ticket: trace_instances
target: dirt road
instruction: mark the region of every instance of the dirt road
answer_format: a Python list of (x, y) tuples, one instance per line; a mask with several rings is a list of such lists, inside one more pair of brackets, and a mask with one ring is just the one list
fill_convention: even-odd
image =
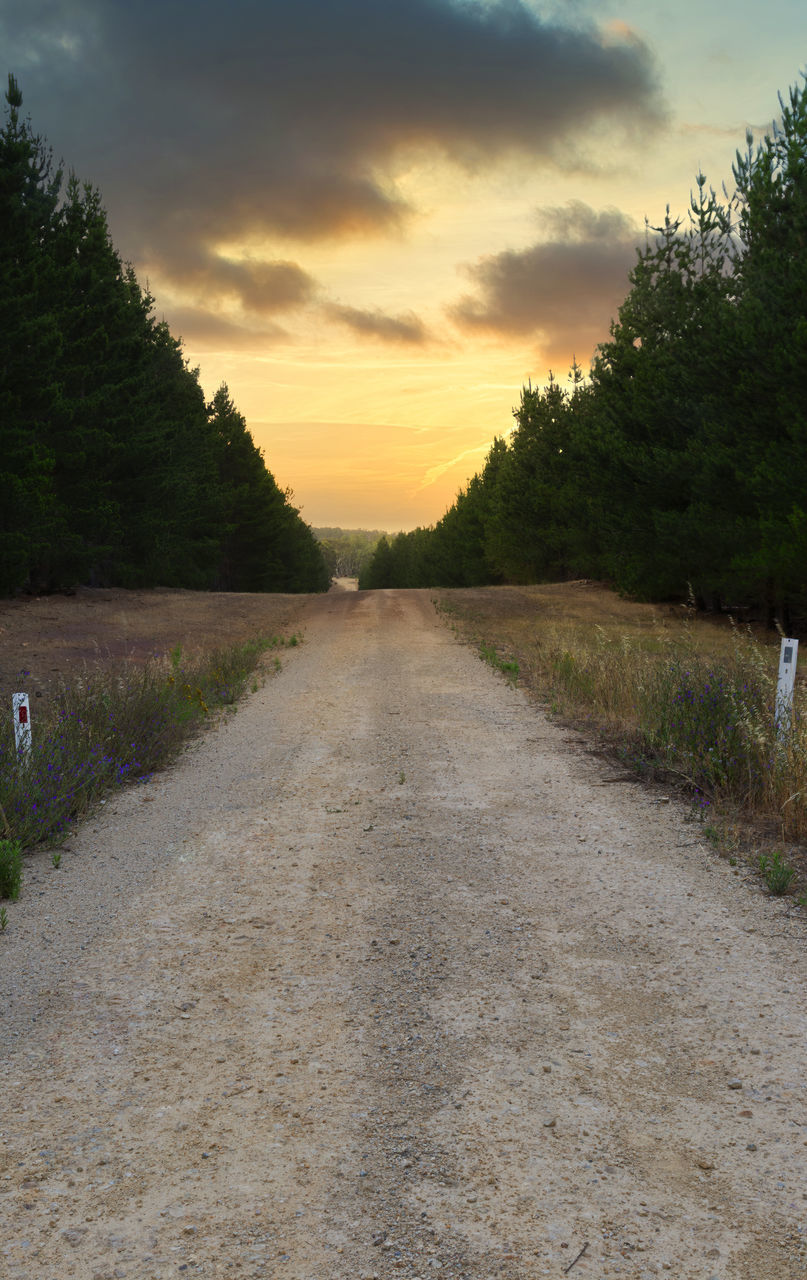
[[(334, 593), (309, 606), (304, 642), (281, 673), (170, 772), (113, 800), (73, 843), (59, 872), (35, 862), (0, 949), (4, 1017), (0, 1269), (3, 1280), (157, 1280), (181, 1276), (338, 1280), (375, 1277), (530, 1280), (534, 1277), (787, 1280), (807, 1274), (804, 931), (796, 914), (740, 879), (705, 850), (684, 811), (613, 776), (451, 637), (422, 592)], [(46, 948), (46, 976), (30, 960)]]

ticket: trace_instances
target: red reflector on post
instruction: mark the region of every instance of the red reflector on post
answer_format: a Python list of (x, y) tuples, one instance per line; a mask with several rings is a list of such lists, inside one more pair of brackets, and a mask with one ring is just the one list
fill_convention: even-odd
[(21, 692), (14, 692), (12, 696), (13, 721), (15, 737), (15, 747), (22, 762), (30, 755), (32, 737), (29, 698), (27, 693)]

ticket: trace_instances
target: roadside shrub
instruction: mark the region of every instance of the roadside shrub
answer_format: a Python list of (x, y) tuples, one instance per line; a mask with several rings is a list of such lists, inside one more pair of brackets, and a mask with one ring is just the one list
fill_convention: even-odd
[(674, 774), (697, 795), (713, 801), (727, 801), (753, 812), (777, 814), (783, 835), (798, 839), (807, 834), (807, 723), (798, 691), (789, 733), (777, 738), (774, 722), (777, 654), (748, 635), (735, 633), (731, 649), (719, 658), (703, 656), (687, 643), (686, 633), (673, 642), (665, 637), (615, 640), (566, 626), (555, 636), (550, 630), (531, 664), (534, 685), (558, 698), (573, 715), (585, 714), (622, 742), (621, 756)]
[(774, 747), (771, 692), (746, 665), (717, 667), (698, 661), (673, 659), (656, 667), (653, 680), (645, 684), (640, 701), (640, 727), (647, 745), (698, 790), (715, 794), (727, 794), (746, 803), (763, 794), (765, 763)]

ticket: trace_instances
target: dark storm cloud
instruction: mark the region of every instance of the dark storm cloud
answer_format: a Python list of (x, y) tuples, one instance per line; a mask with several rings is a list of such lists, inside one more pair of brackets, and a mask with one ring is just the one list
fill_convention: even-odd
[(590, 351), (608, 337), (609, 323), (629, 289), (628, 273), (636, 260), (636, 249), (643, 235), (626, 215), (614, 208), (598, 212), (577, 200), (563, 207), (540, 210), (538, 215), (546, 237), (526, 249), (490, 255), (463, 269), (477, 287), (476, 293), (464, 297), (449, 310), (452, 317), (462, 328), (484, 330), (508, 336), (536, 336), (549, 355), (561, 358)]
[[(482, 166), (512, 152), (532, 163), (566, 162), (589, 126), (607, 120), (613, 129), (649, 129), (662, 118), (655, 67), (648, 49), (636, 39), (601, 39), (594, 27), (541, 19), (524, 0), (405, 0), (178, 0), (0, 0), (0, 45), (19, 80), (34, 123), (80, 176), (97, 184), (110, 211), (113, 234), (124, 255), (140, 263), (173, 257), (195, 275), (194, 256), (227, 239), (288, 236), (300, 241), (396, 228), (411, 212), (394, 185), (395, 160), (404, 148), (435, 150), (468, 167)], [(243, 278), (258, 266), (242, 270), (243, 295), (260, 298), (262, 283)]]
[(428, 333), (422, 321), (412, 312), (391, 316), (377, 310), (367, 310), (336, 303), (326, 304), (325, 312), (331, 318), (347, 326), (359, 335), (395, 343), (417, 345), (427, 341)]

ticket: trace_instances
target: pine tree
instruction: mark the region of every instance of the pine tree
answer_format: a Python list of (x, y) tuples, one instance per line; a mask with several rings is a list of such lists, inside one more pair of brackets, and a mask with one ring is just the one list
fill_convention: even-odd
[(125, 438), (119, 440), (111, 492), (121, 514), (122, 544), (118, 554), (117, 580), (128, 586), (163, 585), (209, 590), (215, 580), (222, 527), (221, 502), (217, 484), (216, 444), (197, 370), (189, 368), (180, 345), (164, 323), (155, 323), (151, 315), (152, 301), (149, 295), (141, 295), (132, 271), (127, 274), (134, 322), (143, 328), (137, 349), (129, 427)]
[(220, 546), (217, 582), (221, 589), (243, 591), (321, 591), (330, 586), (330, 576), (317, 541), (292, 504), (290, 495), (282, 491), (266, 467), (262, 453), (255, 444), (244, 418), (235, 407), (226, 384), (221, 384), (208, 410), (215, 439), (218, 481), (223, 507), (223, 535)]
[(120, 509), (112, 494), (112, 476), (120, 443), (132, 429), (130, 412), (137, 345), (130, 332), (129, 295), (120, 258), (112, 245), (99, 193), (70, 175), (54, 236), (54, 291), (49, 307), (57, 320), (61, 341), (55, 372), (59, 393), (43, 432), (54, 459), (54, 485), (60, 506), (68, 513), (69, 535), (54, 552), (52, 568), (56, 582), (101, 582), (106, 578), (116, 543), (120, 541)]
[(4, 336), (0, 348), (0, 489), (4, 495), (0, 510), (0, 592), (7, 594), (26, 586), (39, 589), (51, 549), (65, 533), (64, 514), (57, 501), (53, 483), (54, 457), (46, 442), (45, 428), (58, 395), (54, 372), (61, 344), (58, 327), (48, 303), (52, 295), (54, 270), (52, 253), (62, 173), (54, 167), (49, 149), (20, 116), (22, 97), (15, 78), (9, 75), (6, 122), (0, 134), (0, 332)]
[(731, 284), (725, 268), (730, 234), (729, 215), (705, 189), (700, 175), (689, 226), (667, 215), (664, 225), (655, 229), (630, 276), (631, 289), (612, 328), (611, 340), (600, 347), (592, 371), (592, 401), (588, 404), (591, 480), (598, 476), (603, 497), (598, 500), (605, 572), (624, 590), (650, 599), (682, 595), (690, 583), (718, 586), (720, 558), (717, 543), (704, 536), (702, 506), (720, 466), (712, 451), (724, 408), (723, 393), (730, 376), (723, 354)]
[(771, 615), (796, 605), (803, 611), (807, 605), (807, 354), (807, 86), (791, 87), (787, 101), (780, 97), (781, 116), (771, 132), (756, 148), (749, 134), (746, 153), (737, 155), (734, 172), (738, 195), (738, 233), (740, 244), (735, 269), (738, 302), (736, 420), (747, 485), (757, 520), (754, 534), (735, 556), (751, 590), (765, 599)]
[(528, 582), (566, 576), (569, 568), (566, 535), (569, 468), (571, 459), (569, 429), (569, 396), (551, 376), (547, 387), (541, 390), (528, 386), (523, 389), (521, 403), (515, 411), (517, 426), (498, 468), (486, 544), (489, 558), (507, 579)]

